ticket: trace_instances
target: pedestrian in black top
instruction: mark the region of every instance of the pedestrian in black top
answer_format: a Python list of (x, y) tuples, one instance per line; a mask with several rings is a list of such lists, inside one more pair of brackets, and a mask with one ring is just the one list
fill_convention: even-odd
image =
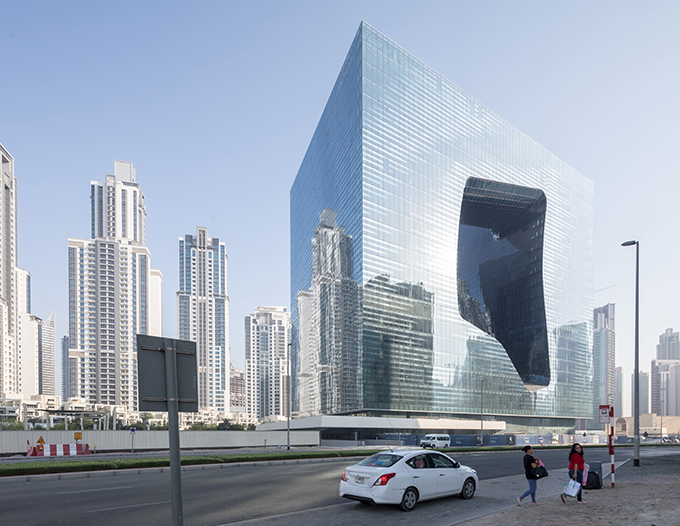
[(523, 499), (530, 494), (531, 494), (533, 505), (538, 505), (536, 498), (537, 483), (536, 481), (538, 477), (535, 475), (534, 470), (538, 464), (539, 459), (532, 456), (533, 451), (531, 446), (527, 445), (522, 449), (525, 454), (523, 461), (525, 470), (525, 475), (529, 483), (529, 489), (517, 499), (518, 505), (521, 505)]

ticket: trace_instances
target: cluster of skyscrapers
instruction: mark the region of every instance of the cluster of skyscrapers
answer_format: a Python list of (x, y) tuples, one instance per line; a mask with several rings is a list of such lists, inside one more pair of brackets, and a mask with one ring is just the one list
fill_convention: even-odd
[[(245, 318), (245, 371), (235, 370), (230, 362), (226, 244), (203, 228), (179, 238), (178, 338), (198, 343), (199, 407), (226, 415), (239, 406), (255, 421), (280, 418), (292, 412), (298, 416), (339, 415), (476, 418), (481, 412), (507, 422), (509, 431), (545, 429), (566, 433), (579, 421), (598, 427), (599, 404), (621, 406), (623, 370), (615, 367), (615, 305), (593, 308), (593, 185), (591, 181), (366, 23), (361, 23), (290, 191), (291, 308), (261, 305)], [(115, 161), (114, 174), (91, 184), (91, 238), (68, 240), (69, 298), (69, 335), (62, 340), (63, 396), (138, 410), (135, 334), (162, 335), (162, 272), (153, 268), (145, 237), (145, 199), (131, 163)], [(16, 187), (11, 156), (2, 148), (4, 187), (0, 207), (1, 239), (2, 392), (54, 391), (54, 314), (43, 321), (30, 315), (30, 277), (16, 266)], [(651, 410), (665, 415), (680, 412), (680, 354), (677, 334), (670, 329), (661, 337), (651, 375)], [(30, 357), (34, 364), (30, 378), (17, 375), (15, 364)], [(32, 337), (17, 340), (17, 328)]]

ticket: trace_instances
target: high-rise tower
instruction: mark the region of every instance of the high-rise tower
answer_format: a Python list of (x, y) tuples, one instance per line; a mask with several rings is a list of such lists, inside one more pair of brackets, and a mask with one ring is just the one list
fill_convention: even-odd
[(290, 315), (285, 307), (275, 307), (259, 306), (256, 311), (245, 317), (246, 398), (246, 412), (259, 421), (269, 418), (277, 419), (287, 416), (289, 385), (289, 375), (288, 346), (290, 334)]
[(2, 197), (0, 201), (0, 396), (19, 392), (19, 369), (18, 344), (16, 340), (16, 293), (15, 276), (17, 265), (17, 181), (14, 175), (14, 159), (0, 143), (0, 175), (2, 179)]
[[(290, 191), (291, 253), (292, 360), (295, 408), (303, 412), (344, 412), (369, 415), (479, 415), (482, 384), (485, 413), (509, 420), (520, 429), (544, 424), (567, 431), (577, 418), (592, 418), (593, 185), (587, 178), (412, 55), (367, 24), (361, 22)], [(319, 273), (317, 244), (320, 229), (324, 231), (324, 255), (348, 254), (347, 264), (328, 277)], [(330, 299), (315, 309), (314, 303), (317, 292)], [(361, 365), (342, 361), (353, 354)], [(332, 224), (324, 210), (334, 211)], [(335, 401), (350, 400), (345, 407)]]
[(179, 289), (177, 293), (178, 339), (193, 341), (197, 343), (199, 409), (214, 408), (226, 414), (230, 411), (229, 390), (229, 299), (227, 291), (227, 257), (225, 243), (216, 238), (209, 238), (207, 228), (198, 227), (195, 236), (188, 234), (179, 239)]
[(130, 162), (114, 161), (114, 175), (107, 175), (103, 183), (92, 181), (91, 186), (91, 239), (68, 239), (69, 306), (69, 338), (70, 352), (77, 364), (77, 395), (90, 403), (126, 406), (133, 411), (138, 409), (137, 384), (136, 333), (162, 336), (161, 293), (162, 273), (151, 268), (150, 252), (145, 243), (145, 228), (146, 214), (144, 196), (135, 178), (135, 170)]
[(52, 312), (47, 318), (40, 323), (40, 356), (39, 360), (40, 390), (40, 395), (57, 395), (56, 386), (56, 352), (55, 329), (55, 312)]
[(599, 429), (603, 426), (599, 422), (599, 405), (606, 405), (613, 404), (615, 400), (615, 304), (608, 304), (604, 306), (594, 309), (593, 323), (593, 417), (589, 424), (590, 428)]

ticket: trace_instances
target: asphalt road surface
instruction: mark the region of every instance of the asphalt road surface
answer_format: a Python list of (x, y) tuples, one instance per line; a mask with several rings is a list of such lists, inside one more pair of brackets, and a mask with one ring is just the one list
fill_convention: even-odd
[[(297, 525), (315, 524), (315, 516), (341, 513), (354, 523), (385, 523), (398, 524), (427, 523), (429, 515), (451, 514), (451, 525), (457, 513), (482, 513), (474, 499), (469, 501), (453, 498), (421, 503), (413, 512), (404, 513), (390, 506), (367, 506), (338, 497), (339, 480), (343, 469), (354, 461), (345, 459), (337, 461), (255, 465), (191, 467), (182, 473), (183, 517), (186, 526), (215, 526), (235, 523), (252, 524), (274, 524), (288, 522), (293, 516)], [(119, 472), (114, 477), (110, 472), (92, 473), (89, 478), (82, 474), (64, 474), (59, 481), (54, 476), (32, 477), (30, 481), (3, 482), (0, 486), (1, 522), (3, 526), (31, 524), (70, 525), (96, 524), (102, 526), (138, 523), (163, 525), (172, 524), (171, 490), (169, 468), (162, 473), (155, 470)], [(482, 486), (483, 480), (521, 474), (523, 452), (501, 452), (459, 453), (452, 456), (477, 470)], [(548, 470), (563, 469), (567, 466), (568, 450), (547, 450), (538, 452)], [(607, 449), (586, 449), (586, 461), (609, 461)], [(617, 462), (632, 457), (633, 448), (619, 448), (616, 454)]]

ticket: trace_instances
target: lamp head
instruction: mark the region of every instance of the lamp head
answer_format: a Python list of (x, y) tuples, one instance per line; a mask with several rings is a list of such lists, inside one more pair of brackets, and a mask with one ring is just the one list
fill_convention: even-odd
[(630, 240), (622, 243), (621, 246), (629, 246), (636, 245), (638, 242), (634, 240)]

